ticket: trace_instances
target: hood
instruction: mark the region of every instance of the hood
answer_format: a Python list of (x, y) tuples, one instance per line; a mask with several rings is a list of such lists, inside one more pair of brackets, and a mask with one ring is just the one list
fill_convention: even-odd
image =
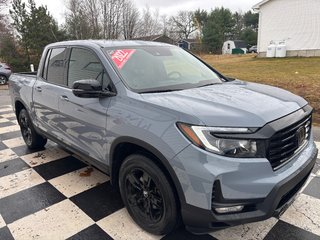
[(265, 85), (245, 82), (237, 80), (232, 82), (224, 83), (205, 87), (173, 92), (164, 93), (142, 94), (143, 101), (173, 110), (196, 117), (205, 125), (209, 126), (230, 127), (261, 127), (268, 123), (290, 114), (307, 105), (307, 102), (302, 98), (282, 89)]

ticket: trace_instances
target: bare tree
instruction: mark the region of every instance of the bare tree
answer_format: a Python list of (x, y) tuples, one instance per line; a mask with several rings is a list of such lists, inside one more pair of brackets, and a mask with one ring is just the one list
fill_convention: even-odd
[(8, 0), (0, 0), (0, 21), (3, 25), (3, 23), (5, 16), (3, 15), (3, 11), (7, 6)]
[(7, 6), (8, 0), (0, 0), (0, 13), (3, 9), (3, 8)]
[(68, 5), (67, 7), (69, 11), (66, 15), (66, 22), (65, 27), (69, 35), (74, 39), (85, 39), (92, 38), (93, 35), (91, 26), (88, 15), (84, 6), (84, 2), (80, 0), (69, 0)]
[(75, 39), (93, 38), (116, 39), (122, 38), (127, 39), (131, 39), (137, 36), (147, 36), (159, 34), (165, 26), (162, 27), (161, 21), (158, 10), (153, 11), (148, 7), (144, 8), (142, 16), (132, 0), (68, 0), (68, 6), (69, 11), (66, 15), (66, 28), (68, 33)]
[(4, 14), (3, 16), (2, 14), (3, 9), (7, 6), (7, 0), (0, 0), (0, 53), (1, 55), (2, 47), (2, 43), (9, 32), (7, 21)]
[(84, 6), (88, 14), (90, 25), (92, 29), (92, 38), (99, 38), (100, 32), (99, 19), (99, 15), (98, 0), (84, 0)]
[(181, 11), (175, 16), (171, 17), (171, 19), (172, 31), (176, 33), (179, 37), (181, 39), (188, 39), (192, 33), (194, 33), (197, 29), (197, 27), (194, 20), (194, 13), (191, 11)]
[(152, 11), (151, 10), (149, 6), (146, 6), (143, 10), (140, 27), (139, 32), (139, 36), (149, 36), (159, 34), (161, 31), (161, 26), (159, 18), (159, 12), (158, 10)]
[(162, 29), (162, 33), (167, 36), (169, 35), (168, 30), (168, 20), (169, 20), (167, 15), (166, 14), (162, 15), (161, 15), (160, 19), (161, 18)]
[(131, 0), (126, 0), (124, 4), (122, 15), (122, 19), (123, 23), (122, 26), (124, 39), (131, 39), (135, 37), (137, 33), (139, 20), (139, 11)]
[(125, 0), (100, 0), (100, 4), (102, 8), (102, 20), (103, 38), (108, 39), (118, 39), (120, 36), (122, 24), (122, 17), (125, 6)]

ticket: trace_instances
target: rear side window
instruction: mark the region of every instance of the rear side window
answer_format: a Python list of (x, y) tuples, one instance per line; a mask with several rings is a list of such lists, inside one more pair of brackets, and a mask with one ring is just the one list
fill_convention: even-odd
[(49, 58), (47, 69), (48, 68), (46, 79), (48, 82), (60, 85), (65, 85), (64, 82), (64, 65), (66, 50), (66, 48), (56, 48), (51, 50), (51, 55), (47, 57)]
[(106, 85), (110, 84), (109, 78), (105, 71), (103, 66), (98, 58), (94, 53), (89, 50), (80, 48), (73, 48), (71, 53), (69, 65), (68, 76), (68, 87), (72, 87), (74, 82), (80, 80), (94, 79), (100, 81), (101, 84)]

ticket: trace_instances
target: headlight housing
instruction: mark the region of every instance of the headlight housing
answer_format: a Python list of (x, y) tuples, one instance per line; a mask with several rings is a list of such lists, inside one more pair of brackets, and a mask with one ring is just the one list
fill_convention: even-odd
[[(255, 158), (262, 157), (260, 153), (261, 142), (257, 140), (251, 139), (237, 139), (233, 138), (232, 134), (247, 134), (252, 133), (250, 129), (246, 128), (228, 128), (212, 127), (192, 126), (187, 124), (181, 123), (176, 124), (180, 130), (192, 143), (201, 148), (214, 153), (217, 154), (229, 157), (240, 158)], [(215, 134), (230, 134), (230, 138), (221, 138), (214, 135)]]

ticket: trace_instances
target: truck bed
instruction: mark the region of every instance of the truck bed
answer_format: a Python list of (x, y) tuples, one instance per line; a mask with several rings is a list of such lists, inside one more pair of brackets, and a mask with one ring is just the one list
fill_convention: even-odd
[(35, 83), (37, 79), (37, 72), (23, 72), (19, 73), (15, 73), (10, 76), (9, 81), (9, 90), (11, 97), (12, 102), (14, 107), (15, 100), (20, 99), (27, 104), (26, 108), (30, 109), (29, 108), (32, 101), (32, 96), (33, 86)]

